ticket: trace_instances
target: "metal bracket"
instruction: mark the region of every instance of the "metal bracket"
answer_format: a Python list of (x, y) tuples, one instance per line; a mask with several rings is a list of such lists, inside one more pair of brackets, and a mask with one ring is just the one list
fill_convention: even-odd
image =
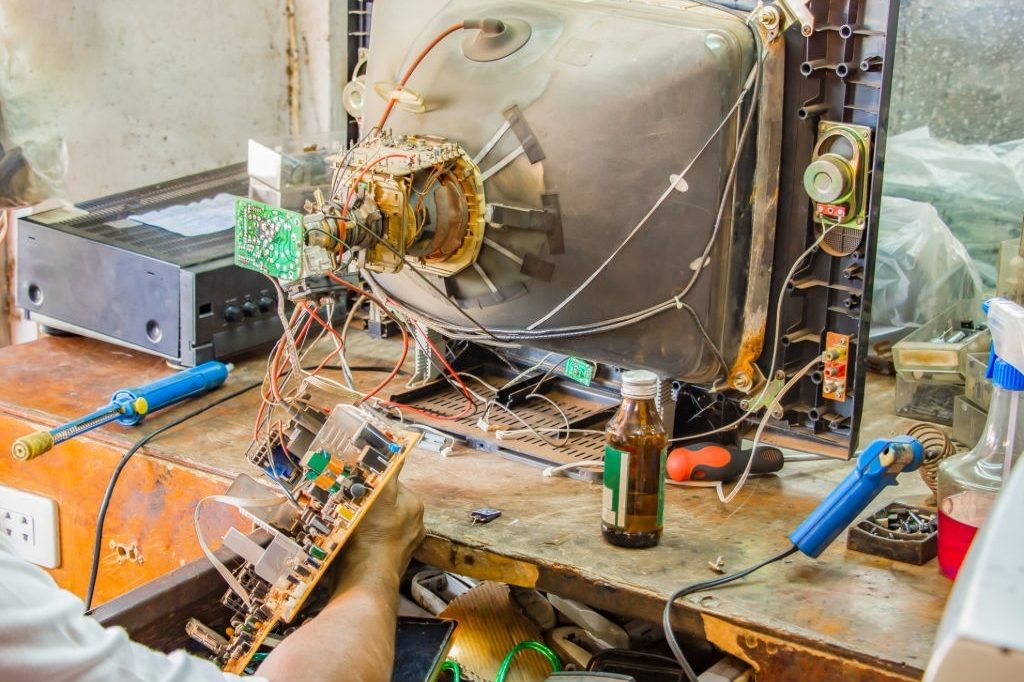
[[(783, 374), (781, 378), (777, 378), (769, 382), (767, 387), (758, 390), (753, 398), (744, 399), (740, 401), (740, 408), (745, 412), (749, 412), (754, 415), (772, 403), (785, 385), (785, 378)], [(783, 410), (781, 405), (776, 405), (772, 415), (773, 418), (778, 419), (783, 416)]]
[(776, 0), (775, 4), (785, 15), (782, 21), (782, 31), (786, 30), (795, 23), (800, 23), (800, 32), (805, 38), (809, 37), (813, 34), (815, 27), (815, 20), (813, 15), (808, 7), (810, 0)]
[(418, 325), (413, 325), (411, 330), (415, 344), (414, 349), (414, 373), (409, 385), (416, 385), (429, 382), (438, 379), (441, 375), (441, 370), (432, 360), (432, 353), (431, 344), (443, 355), (445, 339), (439, 333), (432, 329), (423, 329)]

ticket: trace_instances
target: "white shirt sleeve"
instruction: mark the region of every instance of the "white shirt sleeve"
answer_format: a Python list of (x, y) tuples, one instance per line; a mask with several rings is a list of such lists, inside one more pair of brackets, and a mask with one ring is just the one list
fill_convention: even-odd
[(92, 618), (83, 615), (84, 604), (71, 593), (58, 587), (48, 573), (17, 556), (6, 540), (0, 536), (0, 679), (9, 682), (33, 681), (56, 682), (107, 682), (114, 680), (129, 682), (218, 682), (243, 679), (249, 682), (267, 682), (261, 677), (244, 678), (221, 672), (215, 664), (180, 651), (165, 655), (131, 641), (122, 627), (104, 628)]

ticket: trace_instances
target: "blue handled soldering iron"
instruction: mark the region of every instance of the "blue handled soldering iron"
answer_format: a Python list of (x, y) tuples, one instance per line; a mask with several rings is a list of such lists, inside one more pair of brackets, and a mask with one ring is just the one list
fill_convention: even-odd
[(87, 415), (47, 431), (39, 431), (16, 440), (12, 446), (12, 454), (15, 459), (26, 461), (46, 453), (56, 445), (105, 424), (116, 421), (127, 426), (136, 425), (148, 414), (191, 397), (199, 395), (222, 385), (228, 376), (228, 366), (222, 363), (211, 361), (190, 369), (185, 370), (138, 388), (121, 389), (114, 394), (107, 405)]
[(732, 574), (686, 586), (673, 593), (669, 598), (663, 611), (663, 624), (668, 644), (688, 680), (695, 682), (697, 677), (676, 640), (670, 618), (672, 604), (678, 599), (692, 593), (713, 588), (744, 577), (767, 565), (785, 558), (799, 551), (812, 558), (817, 558), (887, 485), (895, 485), (898, 474), (916, 470), (923, 461), (924, 449), (918, 441), (908, 436), (901, 436), (888, 439), (879, 439), (870, 443), (858, 457), (856, 465), (842, 481), (789, 536), (792, 545), (786, 550), (754, 566)]
[(801, 524), (789, 537), (795, 547), (811, 558), (817, 558), (824, 550), (866, 507), (886, 486), (895, 485), (897, 474), (916, 470), (923, 460), (924, 452), (922, 445), (912, 437), (901, 436), (888, 439), (878, 439), (869, 444), (858, 458), (856, 466)]

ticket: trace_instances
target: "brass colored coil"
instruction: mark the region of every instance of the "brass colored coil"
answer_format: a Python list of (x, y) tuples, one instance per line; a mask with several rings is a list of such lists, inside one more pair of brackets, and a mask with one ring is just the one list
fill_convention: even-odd
[(937, 489), (937, 477), (939, 464), (944, 459), (957, 453), (955, 447), (944, 431), (934, 425), (926, 423), (917, 423), (908, 430), (907, 434), (920, 442), (925, 450), (924, 459), (918, 471), (924, 481), (934, 495)]

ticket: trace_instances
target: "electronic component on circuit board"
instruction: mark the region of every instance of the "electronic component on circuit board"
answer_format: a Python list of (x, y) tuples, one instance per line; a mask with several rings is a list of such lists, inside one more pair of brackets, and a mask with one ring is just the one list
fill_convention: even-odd
[[(242, 558), (242, 564), (225, 577), (231, 587), (222, 602), (234, 611), (231, 636), (222, 642), (217, 633), (199, 623), (190, 623), (188, 631), (191, 637), (210, 650), (226, 672), (243, 672), (269, 636), (296, 620), (306, 601), (385, 486), (396, 476), (405, 458), (421, 437), (419, 433), (394, 426), (362, 409), (342, 404), (335, 406), (305, 453), (292, 452), (284, 442), (273, 443), (270, 449), (275, 465), (268, 467), (267, 448), (254, 448), (250, 456), (280, 488), (284, 496), (242, 474), (220, 500), (235, 507), (273, 537), (264, 547), (232, 527), (224, 537), (224, 544)], [(291, 482), (277, 473), (279, 458), (286, 458), (295, 474)], [(218, 570), (228, 570), (215, 561)]]

